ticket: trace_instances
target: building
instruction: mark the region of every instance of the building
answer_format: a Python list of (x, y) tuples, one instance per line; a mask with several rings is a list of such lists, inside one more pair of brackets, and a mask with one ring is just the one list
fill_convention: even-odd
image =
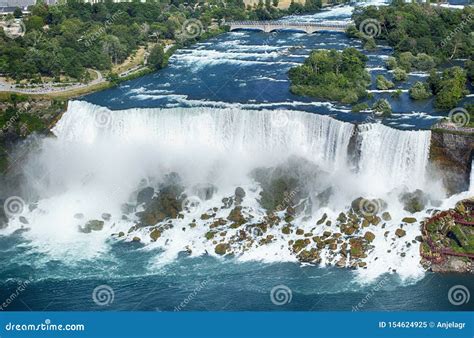
[[(286, 9), (290, 6), (291, 2), (291, 0), (279, 0), (278, 7), (278, 8), (282, 9)], [(250, 6), (252, 7), (257, 6), (260, 0), (243, 0), (246, 6)], [(304, 5), (305, 4), (305, 0), (294, 0), (295, 3), (300, 3)], [(264, 3), (266, 2), (264, 1), (263, 1)]]
[(36, 2), (36, 0), (0, 0), (0, 10), (6, 8), (12, 8), (14, 9), (18, 7), (22, 9), (26, 9), (27, 7), (35, 4)]

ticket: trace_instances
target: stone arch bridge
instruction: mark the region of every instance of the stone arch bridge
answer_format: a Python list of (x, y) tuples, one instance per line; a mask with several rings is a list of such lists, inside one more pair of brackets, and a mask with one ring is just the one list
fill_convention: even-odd
[(226, 24), (230, 27), (230, 31), (241, 29), (249, 29), (260, 30), (268, 33), (279, 30), (290, 30), (303, 31), (309, 34), (314, 33), (318, 31), (322, 31), (345, 32), (347, 27), (349, 26), (349, 23), (296, 23), (277, 21), (237, 21), (233, 22), (227, 22)]

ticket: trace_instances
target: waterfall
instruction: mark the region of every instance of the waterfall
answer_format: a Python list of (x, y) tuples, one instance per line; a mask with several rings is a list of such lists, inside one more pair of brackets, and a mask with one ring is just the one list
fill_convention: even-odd
[(81, 101), (69, 102), (68, 110), (53, 130), (58, 139), (81, 143), (92, 144), (105, 137), (118, 138), (125, 143), (147, 143), (163, 148), (169, 147), (196, 148), (200, 146), (210, 151), (233, 156), (237, 153), (252, 155), (257, 159), (264, 154), (282, 158), (290, 154), (298, 155), (332, 168), (344, 165), (347, 161), (347, 148), (355, 127), (351, 124), (338, 121), (330, 117), (285, 110), (263, 111), (242, 110), (238, 108), (224, 109), (194, 108), (179, 108), (165, 109), (153, 108), (113, 111)]
[[(56, 137), (40, 139), (37, 149), (28, 154), (24, 168), (25, 189), (30, 189), (35, 208), (27, 208), (24, 217), (32, 226), (23, 234), (37, 250), (55, 259), (92, 259), (107, 251), (110, 238), (120, 232), (141, 238), (145, 244), (151, 244), (147, 228), (131, 229), (139, 220), (137, 213), (141, 207), (136, 205), (138, 191), (146, 187), (156, 188), (177, 175), (187, 196), (197, 195), (196, 187), (213, 186), (212, 196), (200, 201), (203, 210), (215, 210), (217, 218), (227, 219), (230, 210), (222, 207), (223, 200), (233, 196), (238, 186), (246, 192), (244, 207), (252, 222), (263, 222), (266, 211), (262, 208), (261, 193), (263, 186), (254, 174), (256, 168), (279, 168), (275, 172), (291, 175), (302, 184), (309, 197), (304, 203), (312, 203), (305, 209), (311, 217), (295, 219), (294, 224), (308, 232), (313, 231), (314, 221), (326, 213), (333, 220), (358, 197), (381, 198), (386, 202), (394, 221), (384, 227), (371, 226), (370, 230), (380, 242), (369, 257), (375, 277), (385, 272), (387, 267), (413, 274), (412, 264), (402, 263), (399, 255), (405, 242), (397, 242), (395, 250), (391, 241), (384, 241), (386, 231), (393, 231), (404, 214), (394, 189), (405, 185), (408, 190), (429, 188), (432, 182), (427, 182), (426, 173), (430, 135), (430, 131), (400, 131), (378, 124), (355, 125), (312, 113), (282, 110), (247, 110), (240, 108), (151, 108), (114, 111), (85, 102), (73, 101), (53, 130)], [(163, 235), (167, 239), (157, 242), (164, 251), (159, 262), (172, 262), (187, 245), (197, 255), (214, 251), (214, 243), (205, 239), (209, 220), (186, 212), (185, 219), (170, 219), (172, 227)], [(289, 242), (278, 227), (274, 227), (272, 234), (276, 241), (273, 245), (254, 247), (242, 259), (270, 260), (295, 260), (290, 250), (281, 250)], [(89, 220), (108, 219), (103, 229), (89, 234), (78, 232)], [(25, 224), (15, 218), (10, 221), (7, 231), (24, 228)], [(341, 231), (335, 223), (315, 230), (318, 234), (331, 227), (332, 232)], [(407, 231), (407, 236), (414, 239), (420, 232), (414, 227)], [(227, 232), (229, 237), (236, 236), (239, 230), (230, 228)], [(182, 231), (192, 222), (197, 223), (192, 231)], [(417, 255), (417, 249), (413, 246), (407, 260)], [(387, 256), (389, 248), (393, 253)], [(264, 174), (273, 172), (262, 170)]]
[(423, 188), (426, 180), (426, 170), (428, 162), (431, 131), (399, 131), (380, 124), (364, 124), (359, 127), (359, 136), (361, 144), (359, 166), (360, 174), (372, 180), (373, 185), (382, 181), (389, 186), (384, 189), (390, 189), (402, 186), (407, 186), (411, 188)]
[(470, 183), (469, 192), (474, 193), (474, 158), (471, 164)]
[(159, 148), (161, 159), (171, 161), (176, 157), (182, 156), (185, 162), (188, 158), (198, 168), (202, 162), (232, 160), (234, 165), (243, 165), (247, 170), (257, 166), (268, 166), (279, 162), (291, 155), (299, 156), (319, 165), (331, 173), (348, 166), (349, 145), (352, 135), (356, 134), (359, 155), (357, 179), (364, 180), (378, 192), (385, 192), (397, 187), (406, 186), (411, 189), (421, 188), (425, 185), (430, 139), (430, 131), (401, 131), (379, 124), (366, 124), (356, 127), (352, 124), (338, 121), (330, 117), (296, 111), (278, 110), (244, 110), (240, 108), (213, 109), (209, 108), (174, 108), (170, 109), (152, 108), (114, 111), (82, 101), (69, 102), (68, 110), (53, 130), (59, 141), (77, 144), (95, 145), (96, 149), (121, 146), (125, 149), (136, 148), (125, 161), (136, 160), (137, 152), (144, 149), (153, 149), (149, 156), (159, 157), (153, 152)]

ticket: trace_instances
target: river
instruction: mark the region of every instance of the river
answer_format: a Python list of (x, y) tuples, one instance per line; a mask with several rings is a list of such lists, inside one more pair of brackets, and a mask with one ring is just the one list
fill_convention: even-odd
[[(448, 198), (438, 180), (428, 172), (429, 128), (447, 112), (434, 112), (432, 100), (410, 101), (407, 90), (414, 82), (425, 79), (427, 74), (411, 73), (408, 80), (397, 87), (403, 91), (399, 98), (392, 98), (390, 92), (379, 92), (372, 84), (373, 101), (382, 97), (390, 100), (394, 113), (383, 121), (370, 113), (351, 113), (348, 106), (296, 96), (289, 92), (288, 69), (302, 62), (312, 49), (340, 49), (352, 46), (362, 50), (360, 42), (342, 34), (328, 32), (313, 34), (285, 31), (269, 34), (251, 31), (237, 31), (224, 34), (176, 52), (166, 69), (69, 103), (68, 111), (53, 129), (54, 139), (33, 139), (40, 151), (29, 154), (24, 174), (27, 179), (21, 200), (25, 210), (0, 232), (0, 300), (9, 298), (25, 279), (29, 279), (7, 310), (138, 310), (161, 311), (194, 310), (344, 310), (349, 311), (472, 310), (472, 302), (459, 307), (450, 302), (448, 294), (453, 286), (469, 285), (473, 278), (468, 275), (442, 275), (425, 272), (421, 265), (416, 238), (421, 233), (417, 224), (405, 228), (407, 236), (401, 241), (383, 235), (388, 229), (393, 233), (406, 213), (396, 197), (403, 191), (424, 190), (434, 203), (415, 215), (419, 220), (430, 214), (430, 207), (451, 207), (469, 192)], [(132, 213), (123, 211), (124, 203), (133, 204), (140, 189), (160, 186), (174, 173), (178, 174), (188, 194), (198, 196), (201, 212), (215, 208), (239, 186), (247, 192), (242, 206), (252, 219), (261, 220), (264, 214), (258, 199), (261, 187), (249, 173), (263, 166), (300, 174), (313, 199), (331, 188), (329, 203), (309, 210), (310, 222), (303, 217), (294, 221), (307, 232), (337, 231), (334, 224), (315, 230), (314, 223), (325, 214), (333, 221), (358, 196), (387, 200), (393, 220), (382, 227), (368, 226), (375, 235), (374, 247), (366, 257), (367, 269), (335, 269), (334, 254), (323, 250), (321, 265), (299, 264), (286, 245), (288, 238), (275, 229), (268, 230), (276, 239), (268, 246), (253, 245), (249, 250), (224, 257), (214, 254), (214, 245), (203, 238), (208, 230), (206, 221), (191, 213), (172, 221), (156, 242), (150, 240), (146, 229), (128, 230), (139, 221)], [(340, 6), (320, 13), (282, 19), (315, 22), (349, 20), (353, 6)], [(375, 51), (365, 52), (373, 84), (377, 75), (393, 76), (383, 66), (392, 49), (381, 44)], [(103, 229), (89, 233), (78, 231), (90, 219), (104, 219)], [(204, 198), (198, 192), (203, 185), (214, 187), (212, 197)], [(358, 163), (352, 162), (349, 150), (353, 142), (358, 145)], [(221, 208), (216, 214), (225, 218), (229, 211)], [(126, 234), (123, 239), (116, 238), (119, 232)], [(231, 238), (230, 228), (223, 238)]]

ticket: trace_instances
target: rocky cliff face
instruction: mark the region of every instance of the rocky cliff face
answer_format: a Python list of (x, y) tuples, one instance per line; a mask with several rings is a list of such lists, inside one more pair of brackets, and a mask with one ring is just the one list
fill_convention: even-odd
[(442, 175), (444, 183), (450, 194), (466, 191), (469, 187), (471, 169), (471, 165), (474, 153), (474, 133), (465, 132), (461, 130), (449, 130), (436, 128), (432, 130), (430, 153), (430, 161), (433, 165)]

